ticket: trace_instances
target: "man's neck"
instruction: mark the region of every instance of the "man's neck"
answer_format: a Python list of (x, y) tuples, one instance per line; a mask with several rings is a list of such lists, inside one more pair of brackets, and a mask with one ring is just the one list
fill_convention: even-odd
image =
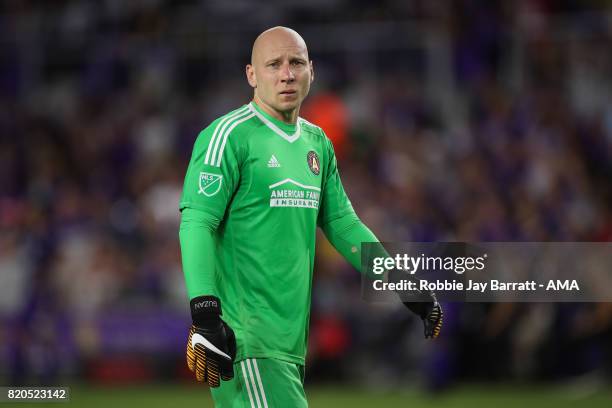
[(261, 100), (258, 96), (254, 96), (253, 101), (255, 103), (265, 112), (274, 118), (288, 124), (295, 125), (297, 121), (299, 113), (299, 107), (296, 108), (290, 111), (282, 112), (276, 110), (271, 107)]

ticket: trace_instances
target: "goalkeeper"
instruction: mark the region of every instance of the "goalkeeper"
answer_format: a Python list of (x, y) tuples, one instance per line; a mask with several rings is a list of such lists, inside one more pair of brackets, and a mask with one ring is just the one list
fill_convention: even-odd
[[(209, 384), (217, 407), (307, 407), (303, 386), (315, 246), (316, 228), (321, 227), (329, 241), (355, 268), (360, 269), (361, 242), (379, 242), (357, 217), (341, 183), (331, 142), (320, 128), (299, 117), (299, 110), (314, 78), (313, 65), (309, 59), (306, 44), (297, 32), (283, 27), (275, 27), (262, 33), (253, 44), (251, 63), (246, 66), (247, 79), (255, 94), (251, 102), (217, 119), (200, 133), (196, 141), (185, 179), (180, 205), (181, 212), (180, 239), (183, 266), (193, 321), (187, 344), (187, 364), (198, 380)], [(437, 337), (442, 321), (442, 312), (433, 294), (428, 294), (425, 302), (405, 304), (424, 320), (426, 337)]]

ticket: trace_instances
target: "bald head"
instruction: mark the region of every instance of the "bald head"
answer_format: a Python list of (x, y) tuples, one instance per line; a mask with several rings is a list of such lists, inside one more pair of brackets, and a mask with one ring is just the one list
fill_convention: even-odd
[(286, 27), (276, 26), (261, 33), (256, 39), (253, 45), (251, 57), (251, 64), (255, 65), (262, 62), (262, 58), (271, 50), (298, 49), (305, 53), (306, 58), (308, 58), (308, 52), (306, 44), (303, 38), (294, 30)]
[(258, 36), (253, 45), (251, 63), (246, 66), (246, 74), (248, 82), (254, 90), (254, 102), (266, 112), (280, 120), (291, 123), (295, 123), (302, 102), (309, 92), (310, 85), (314, 77), (313, 65), (309, 59), (307, 47), (303, 38), (294, 30), (284, 27), (275, 27), (265, 31)]

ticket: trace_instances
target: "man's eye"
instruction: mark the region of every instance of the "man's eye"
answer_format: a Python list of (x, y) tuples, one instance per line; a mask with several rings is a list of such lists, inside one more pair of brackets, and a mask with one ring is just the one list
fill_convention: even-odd
[(273, 62), (267, 65), (270, 67), (276, 68), (280, 66), (280, 63), (278, 62)]
[(295, 60), (296, 61), (292, 61), (292, 65), (300, 66), (305, 64), (304, 63), (303, 61)]

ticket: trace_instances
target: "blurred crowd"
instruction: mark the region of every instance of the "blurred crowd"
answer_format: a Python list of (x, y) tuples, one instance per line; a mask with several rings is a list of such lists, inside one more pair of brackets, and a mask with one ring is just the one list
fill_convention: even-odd
[[(340, 173), (352, 202), (363, 221), (384, 241), (612, 241), (612, 8), (604, 2), (519, 1), (497, 7), (485, 1), (425, 2), (294, 2), (265, 6), (255, 2), (106, 1), (7, 1), (0, 5), (0, 379), (3, 383), (46, 382), (58, 377), (99, 378), (100, 362), (108, 350), (134, 365), (134, 354), (156, 367), (183, 367), (182, 353), (188, 313), (178, 242), (178, 202), (193, 143), (200, 130), (218, 116), (249, 101), (251, 93), (243, 73), (253, 39), (262, 29), (279, 24), (294, 27), (306, 36), (317, 77), (302, 115), (327, 129), (338, 153)], [(308, 380), (360, 381), (389, 386), (425, 381), (428, 387), (440, 388), (464, 379), (488, 380), (610, 378), (612, 366), (612, 307), (608, 304), (447, 304), (443, 337), (434, 343), (422, 342), (420, 324), (399, 305), (369, 305), (360, 298), (360, 278), (321, 236), (315, 270)], [(336, 22), (347, 39), (364, 27), (412, 27), (420, 33), (414, 44), (394, 43), (343, 49), (341, 41), (326, 49), (325, 31)], [(140, 348), (130, 334), (137, 324), (143, 332), (158, 327), (171, 338)], [(418, 39), (442, 39), (441, 47), (430, 49)], [(438, 64), (423, 66), (437, 52)]]

